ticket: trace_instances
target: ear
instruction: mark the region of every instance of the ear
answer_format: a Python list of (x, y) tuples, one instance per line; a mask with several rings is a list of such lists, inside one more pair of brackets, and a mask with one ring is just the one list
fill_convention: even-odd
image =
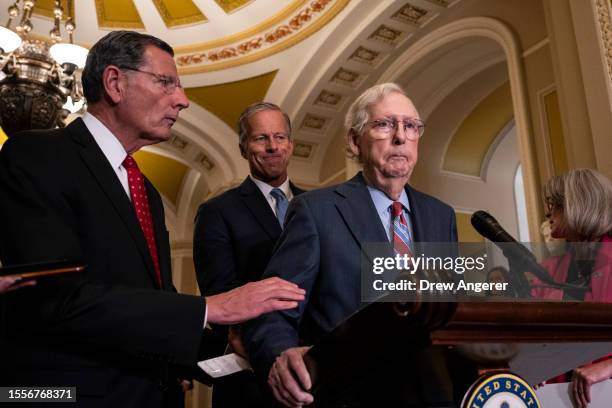
[(352, 153), (355, 157), (359, 157), (360, 154), (359, 137), (358, 133), (353, 129), (350, 129), (347, 135), (348, 145)]
[(247, 155), (246, 149), (244, 145), (243, 144), (239, 143), (239, 147), (240, 153), (243, 158), (248, 160)]
[(122, 77), (122, 73), (120, 69), (113, 65), (108, 65), (104, 70), (102, 74), (102, 85), (104, 92), (111, 101), (116, 104), (120, 102), (123, 98), (125, 89), (123, 81), (121, 81)]
[(294, 141), (292, 137), (291, 137), (288, 142), (288, 157), (291, 158), (293, 154), (294, 146)]

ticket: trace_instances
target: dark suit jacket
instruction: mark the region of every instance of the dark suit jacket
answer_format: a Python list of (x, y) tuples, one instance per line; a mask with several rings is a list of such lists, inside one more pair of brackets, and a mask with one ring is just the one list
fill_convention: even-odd
[[(193, 257), (200, 291), (206, 295), (221, 293), (255, 280), (259, 280), (271, 256), (275, 244), (282, 231), (275, 215), (266, 199), (251, 178), (247, 177), (240, 185), (200, 205), (195, 221)], [(232, 407), (244, 401), (249, 401), (250, 407), (269, 406), (266, 393), (257, 384), (251, 373), (244, 372), (216, 380), (213, 395), (213, 405), (217, 407)], [(294, 196), (301, 194), (302, 190), (291, 184), (290, 187)], [(226, 327), (215, 326), (216, 331), (223, 335), (227, 334)], [(217, 350), (220, 355), (225, 350)]]
[[(210, 295), (224, 292), (252, 281), (259, 280), (271, 256), (275, 244), (282, 231), (275, 215), (264, 196), (251, 178), (247, 177), (240, 185), (204, 203), (199, 207), (195, 221), (193, 257), (200, 290), (203, 294)], [(290, 188), (295, 196), (302, 194), (302, 190), (291, 184)]]
[[(336, 327), (339, 323), (364, 306), (360, 301), (361, 244), (368, 242), (389, 242), (388, 238), (377, 213), (361, 173), (349, 181), (337, 186), (309, 192), (293, 200), (287, 213), (286, 226), (263, 277), (278, 276), (294, 282), (306, 290), (307, 299), (297, 309), (266, 314), (247, 324), (242, 335), (255, 371), (265, 377), (276, 357), (284, 350), (304, 344), (311, 344)], [(450, 207), (436, 199), (405, 186), (410, 203), (415, 242), (455, 242), (457, 238), (454, 212)], [(376, 392), (368, 386), (367, 391), (371, 393)]]
[(85, 406), (171, 406), (171, 395), (164, 389), (176, 382), (168, 373), (175, 365), (190, 365), (197, 361), (199, 347), (202, 340), (205, 303), (201, 297), (173, 294), (168, 233), (165, 228), (161, 197), (149, 181), (145, 181), (154, 223), (163, 287), (157, 288), (151, 257), (131, 202), (112, 168), (82, 121), (78, 119), (64, 129), (49, 131), (32, 131), (16, 135), (7, 141), (0, 152), (0, 257), (4, 265), (63, 259), (79, 259), (88, 265), (85, 273), (39, 281), (38, 285), (6, 295), (6, 335), (2, 365), (0, 384), (77, 386), (77, 399)]

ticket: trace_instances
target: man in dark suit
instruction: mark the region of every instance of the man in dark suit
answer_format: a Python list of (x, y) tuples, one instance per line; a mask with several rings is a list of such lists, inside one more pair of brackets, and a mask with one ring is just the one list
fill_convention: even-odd
[(76, 386), (76, 399), (82, 407), (182, 407), (182, 395), (178, 386), (181, 370), (194, 365), (203, 349), (211, 346), (204, 330), (205, 323), (234, 324), (272, 310), (295, 306), (303, 296), (295, 285), (280, 280), (252, 283), (223, 294), (205, 298), (174, 293), (171, 276), (169, 243), (161, 197), (153, 186), (140, 172), (131, 154), (143, 146), (167, 140), (179, 112), (189, 104), (181, 87), (170, 46), (157, 38), (133, 32), (121, 31), (109, 33), (91, 48), (83, 74), (83, 85), (89, 108), (88, 113), (64, 129), (27, 132), (10, 137), (0, 152), (0, 259), (5, 266), (62, 259), (79, 260), (88, 266), (84, 273), (38, 281), (37, 285), (4, 295), (6, 325), (0, 382), (4, 386)]
[[(394, 84), (381, 84), (366, 90), (349, 109), (345, 122), (347, 129), (347, 151), (363, 164), (363, 173), (340, 185), (306, 193), (294, 199), (288, 211), (285, 228), (263, 277), (279, 276), (294, 282), (307, 291), (307, 299), (295, 310), (271, 313), (244, 324), (243, 339), (255, 371), (265, 376), (277, 400), (287, 406), (301, 406), (314, 401), (310, 391), (312, 383), (302, 357), (313, 342), (332, 330), (343, 320), (363, 306), (360, 298), (361, 245), (370, 242), (388, 242), (398, 251), (411, 242), (456, 242), (456, 225), (453, 209), (438, 200), (417, 191), (407, 184), (417, 159), (417, 145), (424, 128), (416, 109), (400, 87)], [(449, 382), (445, 370), (435, 370), (435, 379), (419, 376), (423, 373), (408, 364), (399, 370), (383, 360), (375, 373), (364, 373), (365, 381), (347, 392), (338, 406), (357, 407), (382, 406), (421, 407), (430, 406), (452, 406), (452, 394), (448, 391)], [(430, 349), (418, 355), (399, 350), (410, 365), (420, 359), (420, 367), (431, 367), (427, 360), (437, 358)]]
[[(290, 118), (276, 105), (265, 101), (250, 105), (241, 115), (239, 121), (239, 147), (242, 155), (249, 163), (250, 175), (238, 186), (202, 204), (197, 213), (194, 234), (194, 263), (201, 292), (207, 296), (222, 293), (249, 282), (259, 280), (272, 254), (273, 248), (282, 230), (282, 225), (288, 204), (293, 198), (303, 192), (289, 181), (287, 169), (293, 149)], [(244, 371), (216, 380), (213, 392), (213, 404), (215, 408), (234, 407), (246, 400), (251, 407), (266, 406), (264, 397), (251, 372)], [(231, 350), (243, 355), (239, 326), (223, 327), (214, 327), (229, 338)]]

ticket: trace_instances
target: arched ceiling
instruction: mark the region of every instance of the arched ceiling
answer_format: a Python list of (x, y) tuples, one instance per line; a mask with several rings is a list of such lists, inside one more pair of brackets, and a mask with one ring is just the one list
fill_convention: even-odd
[[(292, 117), (296, 146), (290, 169), (291, 177), (301, 185), (315, 187), (331, 180), (338, 181), (345, 166), (345, 158), (342, 146), (342, 119), (351, 101), (368, 86), (380, 81), (389, 66), (408, 51), (416, 41), (443, 25), (470, 15), (490, 15), (488, 0), (233, 0), (74, 0), (76, 23), (75, 42), (89, 47), (110, 30), (122, 28), (136, 29), (160, 37), (174, 47), (181, 80), (192, 102), (190, 108), (181, 113), (169, 142), (145, 149), (146, 167), (163, 179), (158, 182), (166, 201), (179, 211), (182, 202), (199, 203), (209, 195), (236, 184), (247, 174), (248, 167), (238, 153), (235, 120), (242, 109), (254, 100), (263, 99), (279, 104)], [(395, 80), (404, 86), (425, 118), (446, 95), (479, 72), (503, 60), (503, 52), (491, 42), (472, 39), (433, 52), (421, 61), (404, 67)], [(53, 0), (39, 0), (33, 20), (35, 33), (45, 37), (53, 25), (50, 16)], [(9, 2), (3, 1), (0, 7), (0, 21), (6, 21)], [(190, 207), (185, 214), (173, 214), (179, 218), (193, 219), (194, 208)]]

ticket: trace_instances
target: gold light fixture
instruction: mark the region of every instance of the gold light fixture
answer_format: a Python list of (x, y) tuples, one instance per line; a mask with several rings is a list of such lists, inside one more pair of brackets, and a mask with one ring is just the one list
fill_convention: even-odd
[[(59, 0), (55, 0), (54, 15), (54, 26), (50, 33), (51, 45), (45, 41), (33, 38), (31, 34), (32, 28), (31, 16), (36, 0), (17, 0), (8, 8), (9, 18), (5, 27), (0, 27), (0, 125), (9, 137), (17, 131), (38, 128), (52, 128), (64, 125), (64, 121), (68, 114), (82, 109), (84, 102), (81, 83), (81, 71), (84, 66), (88, 50), (73, 43), (73, 33), (76, 27), (72, 15), (67, 18), (65, 26), (70, 42), (62, 42), (60, 25), (64, 12)], [(11, 24), (20, 15), (20, 23), (12, 31)], [(68, 0), (68, 10), (72, 9), (72, 0)]]

